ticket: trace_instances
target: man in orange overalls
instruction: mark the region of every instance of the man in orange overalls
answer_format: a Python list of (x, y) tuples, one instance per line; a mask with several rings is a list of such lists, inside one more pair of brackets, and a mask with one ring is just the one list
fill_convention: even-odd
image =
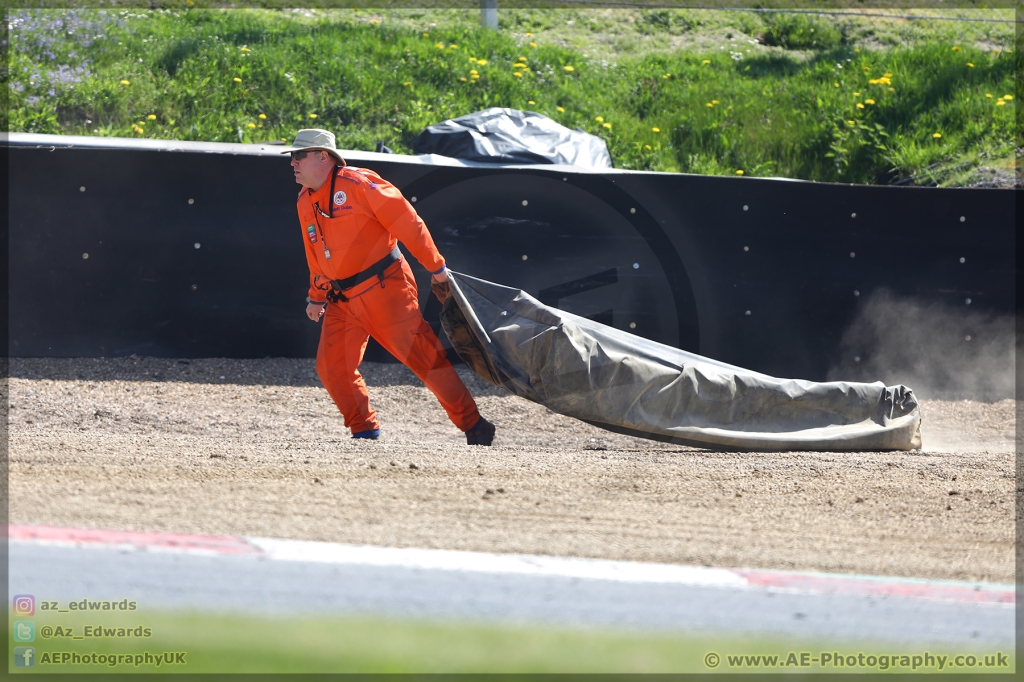
[(307, 315), (314, 322), (324, 318), (316, 364), (319, 377), (341, 413), (354, 438), (377, 439), (381, 427), (370, 405), (366, 385), (358, 369), (370, 335), (415, 373), (435, 395), (453, 423), (466, 434), (468, 445), (491, 445), (496, 427), (481, 417), (471, 395), (451, 365), (440, 342), (420, 313), (415, 278), (397, 246), (399, 240), (432, 275), (432, 288), (443, 300), (448, 294), (445, 261), (436, 248), (427, 227), (399, 190), (372, 171), (348, 166), (335, 147), (334, 134), (320, 129), (299, 130), (292, 148), (288, 149), (297, 184), (302, 185), (297, 205), (310, 275)]

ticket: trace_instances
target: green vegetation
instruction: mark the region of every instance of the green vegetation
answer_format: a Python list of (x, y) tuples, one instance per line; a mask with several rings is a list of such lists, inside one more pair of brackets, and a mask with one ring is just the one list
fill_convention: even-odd
[(29, 132), (241, 142), (288, 140), (302, 127), (326, 127), (336, 132), (341, 148), (372, 150), (379, 141), (400, 153), (412, 153), (412, 139), (427, 125), (494, 105), (540, 112), (571, 128), (579, 127), (606, 139), (617, 168), (771, 176), (854, 183), (968, 183), (978, 166), (1013, 167), (1015, 61), (1012, 23), (931, 22), (742, 12), (662, 10), (502, 10), (500, 32), (479, 28), (476, 12), (409, 10), (182, 10), (16, 11), (11, 16), (9, 130)]
[[(36, 673), (56, 672), (271, 673), (356, 672), (392, 673), (485, 672), (518, 673), (563, 672), (592, 673), (767, 672), (836, 672), (836, 667), (783, 665), (790, 653), (825, 652), (914, 655), (926, 650), (935, 655), (973, 654), (982, 658), (996, 651), (976, 646), (955, 647), (801, 641), (796, 639), (723, 637), (665, 632), (622, 631), (548, 626), (503, 625), (480, 622), (432, 622), (361, 617), (342, 618), (163, 613), (109, 614), (102, 616), (61, 616), (61, 624), (84, 633), (84, 626), (151, 628), (151, 636), (73, 641), (65, 639), (36, 639)], [(185, 665), (155, 666), (65, 664), (55, 668), (43, 662), (43, 654), (54, 651), (106, 654), (184, 652)], [(778, 665), (751, 670), (728, 656), (779, 655)], [(714, 652), (720, 660), (714, 669), (705, 666), (705, 657)], [(1012, 650), (1005, 652), (1009, 671), (1014, 669), (1015, 658)], [(892, 664), (886, 672), (910, 672)], [(862, 667), (855, 672), (868, 673), (880, 671)], [(965, 673), (971, 670), (947, 668), (947, 672)], [(59, 624), (37, 620), (37, 627)]]

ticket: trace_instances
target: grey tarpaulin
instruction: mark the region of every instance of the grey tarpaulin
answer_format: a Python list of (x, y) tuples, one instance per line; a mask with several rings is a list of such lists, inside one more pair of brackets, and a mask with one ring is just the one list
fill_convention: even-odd
[(426, 128), (413, 140), (413, 150), (418, 154), (432, 153), (455, 158), (484, 162), (560, 164), (604, 168), (612, 168), (612, 161), (603, 139), (579, 130), (571, 130), (540, 114), (512, 109), (494, 107), (446, 121)]
[(459, 355), (484, 379), (555, 411), (619, 433), (701, 447), (747, 450), (906, 450), (920, 448), (920, 410), (913, 392), (904, 386), (886, 387), (883, 383), (815, 382), (771, 377), (662, 345), (545, 305), (525, 292), (450, 271), (452, 295), (442, 309), (441, 324)]

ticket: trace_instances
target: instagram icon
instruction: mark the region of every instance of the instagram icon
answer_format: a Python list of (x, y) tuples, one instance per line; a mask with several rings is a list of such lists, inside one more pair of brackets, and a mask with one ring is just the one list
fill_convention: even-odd
[(15, 616), (29, 616), (34, 615), (35, 607), (35, 600), (33, 595), (15, 595), (13, 598), (13, 611)]

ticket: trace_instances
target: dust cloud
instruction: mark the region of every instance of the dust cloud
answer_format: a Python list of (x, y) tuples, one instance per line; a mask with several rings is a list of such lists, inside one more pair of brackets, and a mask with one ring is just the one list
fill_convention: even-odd
[(915, 299), (897, 296), (884, 289), (875, 292), (868, 297), (855, 320), (844, 333), (840, 343), (839, 360), (828, 372), (828, 380), (882, 381), (888, 385), (903, 384), (911, 388), (920, 399), (997, 401), (1015, 397), (1014, 319), (1012, 315), (993, 316), (972, 309), (966, 303), (958, 307), (939, 302), (924, 303)]

